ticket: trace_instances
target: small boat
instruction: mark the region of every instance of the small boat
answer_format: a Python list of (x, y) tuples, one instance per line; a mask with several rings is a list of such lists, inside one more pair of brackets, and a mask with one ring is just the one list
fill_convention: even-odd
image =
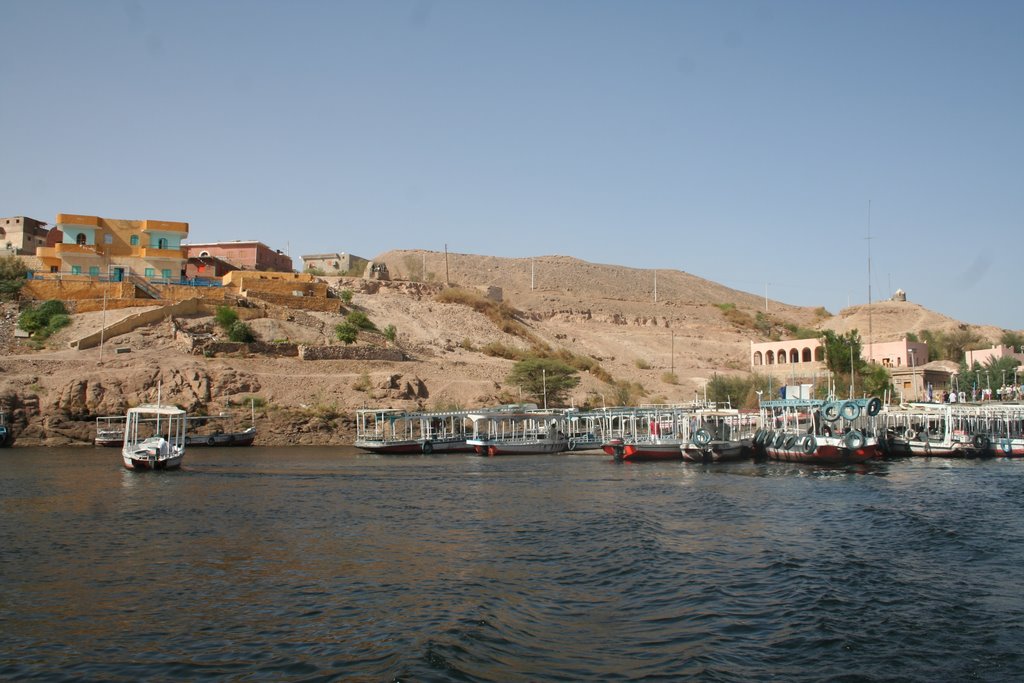
[(96, 418), (96, 435), (94, 439), (95, 446), (100, 447), (119, 447), (123, 446), (124, 440), (124, 428), (126, 416), (102, 416)]
[(712, 409), (700, 411), (697, 416), (700, 422), (690, 441), (681, 447), (683, 458), (690, 462), (699, 462), (703, 463), (736, 461), (750, 459), (754, 454), (753, 439), (758, 422), (757, 414), (742, 413), (736, 409)]
[(177, 407), (157, 404), (145, 404), (129, 409), (126, 415), (122, 455), (124, 466), (131, 470), (166, 470), (179, 468), (184, 457), (187, 416), (185, 411)]
[(761, 402), (761, 424), (773, 428), (757, 430), (753, 443), (772, 459), (789, 462), (829, 465), (842, 465), (860, 463), (877, 458), (880, 453), (876, 436), (875, 419), (883, 406), (878, 398), (841, 401), (826, 401), (807, 399), (782, 399)]
[(620, 410), (610, 418), (611, 428), (607, 431), (617, 435), (607, 439), (601, 449), (619, 461), (628, 462), (679, 460), (683, 458), (682, 448), (690, 442), (692, 408), (684, 406), (673, 406), (657, 405)]
[(7, 413), (0, 412), (0, 448), (7, 448), (12, 446), (15, 440), (15, 437), (8, 420)]
[(241, 447), (251, 446), (256, 438), (255, 417), (253, 411), (251, 427), (239, 430), (224, 429), (223, 423), (231, 427), (235, 419), (232, 415), (225, 413), (208, 416), (192, 416), (187, 419), (188, 427), (185, 439), (185, 445)]
[(566, 434), (567, 425), (565, 415), (559, 412), (544, 411), (532, 412), (520, 412), (514, 409), (519, 406), (510, 406), (505, 409), (469, 414), (468, 418), (472, 424), (472, 433), (466, 442), (477, 454), (490, 456), (532, 454), (553, 454), (568, 450), (569, 440)]
[(367, 409), (357, 411), (355, 447), (365, 451), (381, 454), (423, 454), (463, 452), (472, 452), (473, 448), (466, 443), (472, 428), (467, 419), (468, 411), (413, 412), (390, 409)]

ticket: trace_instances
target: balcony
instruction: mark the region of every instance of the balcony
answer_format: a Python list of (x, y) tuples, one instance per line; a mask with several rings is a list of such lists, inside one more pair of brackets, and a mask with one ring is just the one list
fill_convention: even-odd
[(76, 255), (100, 258), (104, 253), (102, 245), (83, 245), (68, 243), (57, 243), (53, 249), (55, 256), (59, 257), (63, 255)]
[(166, 259), (181, 260), (186, 258), (184, 248), (161, 249), (153, 247), (143, 247), (139, 250), (141, 258), (148, 259)]
[(182, 222), (147, 220), (142, 221), (142, 232), (152, 232), (156, 231), (165, 232), (171, 232), (188, 234), (188, 223)]

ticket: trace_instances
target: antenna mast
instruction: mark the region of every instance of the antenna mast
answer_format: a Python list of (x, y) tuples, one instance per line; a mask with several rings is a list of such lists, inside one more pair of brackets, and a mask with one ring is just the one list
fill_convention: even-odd
[(871, 262), (871, 250), (870, 246), (871, 240), (871, 201), (869, 198), (868, 205), (868, 232), (867, 236), (868, 256), (868, 320), (869, 325), (868, 338), (868, 361), (873, 363), (873, 352), (872, 345), (873, 341), (872, 326), (872, 311), (871, 307), (872, 301), (872, 296), (871, 279), (872, 275)]

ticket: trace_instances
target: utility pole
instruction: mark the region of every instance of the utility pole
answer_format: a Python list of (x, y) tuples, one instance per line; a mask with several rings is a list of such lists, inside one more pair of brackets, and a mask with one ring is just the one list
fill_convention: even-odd
[(446, 280), (446, 286), (450, 286), (449, 266), (447, 245), (446, 242), (444, 246), (445, 252), (445, 258)]
[(866, 239), (868, 247), (868, 321), (869, 325), (868, 338), (868, 361), (873, 363), (872, 308), (871, 310), (872, 300), (871, 277), (872, 277), (871, 260), (871, 201), (869, 198), (868, 205), (868, 233)]

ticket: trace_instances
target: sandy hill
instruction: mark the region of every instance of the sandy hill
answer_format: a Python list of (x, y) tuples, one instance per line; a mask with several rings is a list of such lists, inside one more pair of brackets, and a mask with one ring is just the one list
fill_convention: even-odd
[[(492, 342), (525, 348), (527, 341), (502, 332), (489, 318), (465, 305), (437, 301), (445, 282), (468, 288), (499, 287), (532, 335), (551, 346), (594, 358), (615, 380), (644, 388), (644, 402), (692, 401), (713, 374), (747, 373), (750, 341), (764, 341), (763, 332), (751, 324), (764, 307), (764, 299), (678, 271), (657, 270), (657, 301), (653, 271), (590, 263), (563, 256), (517, 259), (455, 254), (433, 252), (390, 250), (375, 259), (388, 265), (392, 280), (383, 282), (354, 278), (328, 278), (333, 288), (353, 291), (353, 303), (380, 328), (393, 325), (406, 361), (360, 360), (307, 361), (249, 353), (218, 354), (211, 357), (184, 353), (175, 344), (170, 320), (108, 340), (108, 352), (70, 350), (67, 342), (99, 327), (101, 314), (75, 314), (72, 325), (54, 336), (42, 351), (11, 338), (16, 309), (8, 304), (0, 314), (0, 408), (13, 413), (20, 445), (89, 442), (96, 416), (122, 413), (128, 407), (153, 398), (159, 382), (166, 398), (192, 410), (221, 410), (255, 395), (267, 403), (259, 415), (261, 444), (352, 443), (354, 410), (363, 407), (427, 408), (474, 407), (519, 399), (516, 389), (505, 382), (514, 362), (484, 354), (479, 349)], [(957, 328), (961, 323), (911, 303), (885, 302), (869, 308), (874, 339), (897, 339), (908, 331)], [(341, 315), (321, 314), (256, 318), (250, 322), (262, 340), (315, 344), (338, 343), (332, 332)], [(782, 323), (843, 331), (856, 327), (866, 336), (868, 307), (854, 307), (823, 319), (821, 310), (768, 302), (777, 333)], [(574, 404), (615, 405), (615, 387), (584, 372), (571, 400)], [(199, 333), (217, 332), (209, 315), (175, 320), (173, 326)], [(381, 335), (365, 334), (359, 345), (385, 345)], [(979, 328), (989, 339), (998, 339), (999, 329)], [(129, 352), (114, 355), (112, 346)]]

